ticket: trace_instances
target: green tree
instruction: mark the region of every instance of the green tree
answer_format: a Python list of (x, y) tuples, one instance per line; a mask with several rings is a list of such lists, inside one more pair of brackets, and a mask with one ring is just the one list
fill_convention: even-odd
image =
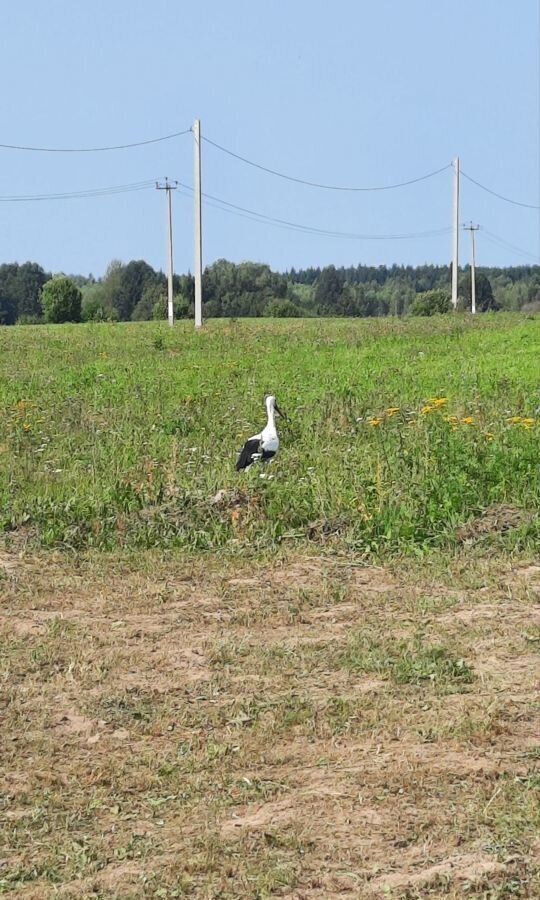
[[(144, 289), (141, 297), (134, 308), (131, 317), (133, 321), (141, 321), (150, 320), (153, 318), (166, 318), (166, 289), (165, 284), (155, 283), (148, 283)], [(163, 308), (165, 311), (164, 315), (154, 315), (154, 311), (156, 307), (160, 309)]]
[(82, 287), (82, 304), (81, 317), (83, 321), (116, 321), (118, 318), (118, 314), (115, 308), (110, 304), (103, 284), (99, 282), (89, 283)]
[(50, 277), (37, 263), (27, 262), (21, 265), (16, 263), (4, 264), (0, 266), (0, 295), (2, 299), (3, 317), (7, 324), (11, 324), (19, 318), (25, 316), (40, 317), (42, 313), (41, 304), (41, 291), (43, 286)]
[[(495, 299), (489, 278), (483, 272), (477, 272), (475, 280), (476, 288), (476, 308), (477, 312), (495, 311), (501, 308)], [(471, 277), (469, 276), (464, 287), (463, 293), (464, 299), (464, 307), (470, 311), (472, 302), (472, 292)]]
[(108, 267), (102, 284), (104, 289), (106, 302), (109, 307), (116, 309), (118, 318), (123, 321), (127, 321), (131, 319), (135, 308), (142, 299), (145, 289), (163, 277), (158, 275), (144, 260), (134, 260), (125, 265), (118, 260), (113, 260)]
[(409, 313), (414, 316), (429, 316), (446, 313), (450, 311), (451, 305), (450, 297), (446, 291), (439, 289), (433, 289), (417, 294), (410, 306)]
[(314, 296), (315, 305), (319, 312), (324, 315), (336, 315), (343, 289), (344, 283), (344, 277), (343, 270), (339, 271), (332, 264), (322, 270), (315, 287)]
[(15, 303), (7, 293), (2, 293), (0, 288), (0, 325), (11, 325), (15, 323), (17, 311)]
[(82, 295), (81, 291), (71, 279), (65, 276), (59, 276), (47, 282), (44, 286), (42, 292), (42, 303), (46, 322), (51, 323), (80, 322), (81, 318)]
[[(173, 296), (173, 306), (175, 319), (193, 318), (194, 314), (194, 304), (185, 296), (179, 294)], [(153, 305), (151, 318), (155, 320), (165, 320), (168, 316), (168, 300), (166, 292), (161, 291), (161, 294), (158, 294), (158, 298)]]

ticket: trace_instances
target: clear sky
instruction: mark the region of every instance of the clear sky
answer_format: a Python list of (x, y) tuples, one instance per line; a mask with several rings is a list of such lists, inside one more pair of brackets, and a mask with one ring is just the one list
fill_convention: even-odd
[[(540, 204), (539, 99), (539, 0), (452, 0), (287, 0), (262, 3), (258, 0), (5, 0), (0, 9), (1, 56), (0, 143), (50, 147), (99, 146), (143, 140), (187, 128), (199, 117), (205, 136), (256, 162), (306, 180), (345, 185), (384, 185), (414, 178), (444, 166), (458, 153), (465, 172), (499, 193), (532, 205)], [(101, 275), (111, 259), (144, 258), (156, 268), (166, 268), (165, 194), (152, 190), (84, 199), (0, 204), (0, 262), (34, 260), (53, 271)], [(340, 193), (307, 187), (270, 176), (205, 145), (203, 151), (203, 190), (230, 202), (275, 217), (323, 229), (369, 235), (424, 232), (449, 227), (451, 219), (451, 170), (403, 189), (371, 193)], [(360, 240), (301, 233), (208, 207), (204, 211), (204, 262), (221, 258), (264, 261), (279, 269), (330, 264), (447, 263), (450, 256), (450, 234), (403, 240)], [(0, 196), (86, 190), (168, 176), (192, 184), (192, 150), (190, 136), (126, 151), (77, 154), (46, 154), (0, 150)], [(540, 261), (539, 211), (506, 204), (464, 180), (462, 187), (462, 221), (479, 223), (478, 262), (490, 266)], [(192, 269), (192, 200), (179, 192), (174, 197), (175, 270)], [(495, 240), (493, 235), (532, 255), (527, 256)], [(468, 260), (469, 241), (462, 241), (462, 260)]]

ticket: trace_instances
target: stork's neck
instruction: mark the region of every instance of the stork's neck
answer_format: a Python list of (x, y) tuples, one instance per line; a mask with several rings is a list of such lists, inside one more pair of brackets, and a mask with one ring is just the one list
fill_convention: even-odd
[(271, 400), (268, 400), (266, 404), (267, 412), (267, 428), (271, 428), (271, 429), (275, 430), (275, 415), (274, 406)]

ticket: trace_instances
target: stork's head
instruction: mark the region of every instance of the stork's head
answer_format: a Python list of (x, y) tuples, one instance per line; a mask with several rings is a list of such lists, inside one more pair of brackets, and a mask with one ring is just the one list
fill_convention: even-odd
[(277, 403), (275, 396), (271, 395), (267, 395), (265, 399), (265, 403), (267, 411), (270, 415), (274, 411), (283, 418), (287, 420), (287, 417), (280, 409)]

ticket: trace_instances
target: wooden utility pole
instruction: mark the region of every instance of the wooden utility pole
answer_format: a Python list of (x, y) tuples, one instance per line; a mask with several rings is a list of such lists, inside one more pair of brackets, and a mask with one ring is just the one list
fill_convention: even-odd
[(469, 230), (471, 235), (471, 313), (476, 314), (476, 259), (475, 238), (475, 234), (479, 229), (480, 225), (473, 225), (471, 221), (470, 226), (464, 226), (465, 230)]
[(169, 182), (166, 177), (163, 184), (156, 182), (156, 189), (161, 190), (165, 190), (167, 199), (168, 242), (168, 324), (172, 327), (174, 323), (173, 286), (173, 248), (172, 225), (172, 208), (171, 191), (177, 188), (178, 182)]
[(193, 126), (194, 146), (194, 269), (195, 291), (195, 328), (201, 328), (202, 324), (202, 197), (201, 174), (201, 139), (200, 120), (196, 119)]
[(460, 182), (460, 162), (459, 157), (456, 157), (452, 164), (454, 172), (453, 187), (453, 248), (452, 271), (452, 305), (454, 310), (457, 310), (459, 286), (459, 216)]

